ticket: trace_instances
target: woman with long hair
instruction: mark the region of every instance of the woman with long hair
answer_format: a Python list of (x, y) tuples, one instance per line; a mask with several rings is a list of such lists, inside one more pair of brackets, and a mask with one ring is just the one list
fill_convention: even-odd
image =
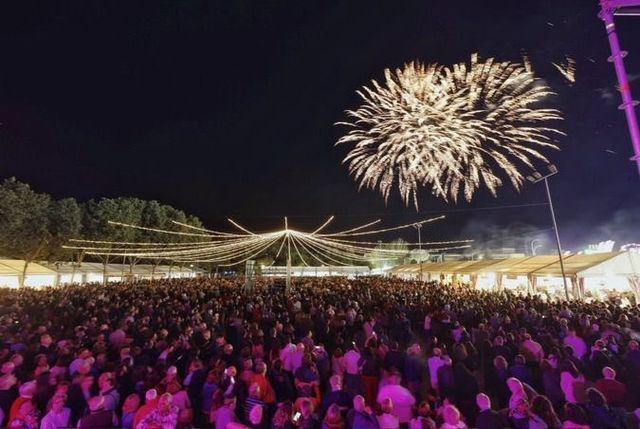
[(529, 421), (529, 429), (560, 429), (563, 425), (554, 410), (550, 400), (545, 395), (540, 395), (533, 398), (529, 411), (530, 420)]

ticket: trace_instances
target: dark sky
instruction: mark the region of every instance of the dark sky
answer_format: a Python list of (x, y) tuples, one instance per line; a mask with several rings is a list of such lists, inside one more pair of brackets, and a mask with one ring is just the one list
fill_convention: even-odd
[[(336, 214), (339, 225), (347, 226), (381, 217), (389, 225), (425, 217), (404, 206), (395, 195), (387, 206), (375, 191), (359, 191), (340, 161), (349, 148), (332, 146), (343, 130), (333, 124), (359, 103), (354, 91), (373, 78), (380, 78), (385, 67), (398, 67), (411, 60), (448, 64), (466, 60), (472, 52), (518, 62), (522, 48), (528, 52), (538, 74), (559, 93), (556, 103), (566, 114), (562, 152), (551, 154), (561, 172), (552, 181), (562, 233), (568, 248), (611, 237), (628, 242), (640, 238), (640, 178), (629, 159), (631, 147), (623, 114), (616, 108), (619, 103), (613, 67), (607, 62), (608, 44), (595, 0), (336, 1), (232, 0), (67, 1), (42, 3), (23, 0), (7, 1), (0, 6), (0, 178), (15, 176), (56, 197), (73, 196), (81, 200), (126, 195), (163, 201), (201, 217), (208, 225), (220, 227), (228, 215), (258, 229), (275, 227), (282, 215), (289, 215), (293, 226), (304, 228), (321, 223), (323, 215)], [(489, 230), (496, 234), (521, 234), (521, 223), (548, 233), (550, 222), (545, 197), (542, 185), (527, 185), (519, 195), (505, 186), (495, 199), (482, 190), (473, 202), (448, 205), (423, 192), (420, 209), (429, 214), (448, 210), (448, 219), (428, 231), (431, 238), (484, 237)], [(640, 97), (640, 17), (617, 19), (622, 46), (630, 51), (627, 64), (636, 98)], [(566, 53), (577, 59), (577, 85), (569, 86), (549, 63), (562, 61)], [(487, 210), (487, 206), (524, 206)]]

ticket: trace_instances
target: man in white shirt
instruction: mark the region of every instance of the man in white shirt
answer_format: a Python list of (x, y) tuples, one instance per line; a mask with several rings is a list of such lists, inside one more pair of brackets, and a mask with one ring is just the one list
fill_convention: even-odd
[(280, 351), (279, 357), (283, 364), (283, 369), (290, 373), (294, 373), (293, 364), (293, 355), (296, 351), (296, 347), (290, 340)]
[(378, 393), (377, 401), (382, 407), (385, 403), (385, 400), (389, 400), (393, 405), (393, 409), (401, 424), (408, 424), (413, 417), (413, 413), (412, 409), (416, 402), (415, 398), (409, 390), (400, 385), (401, 379), (400, 375), (396, 373), (389, 376), (389, 383), (381, 388)]
[(441, 356), (442, 353), (440, 348), (434, 348), (432, 352), (433, 355), (429, 358), (427, 362), (429, 370), (429, 372), (431, 387), (436, 390), (438, 389), (438, 382), (437, 373), (439, 368), (445, 365), (445, 363)]
[(345, 372), (344, 377), (346, 390), (354, 395), (360, 394), (363, 390), (361, 372), (360, 360), (361, 356), (356, 347), (353, 343), (345, 355), (344, 354)]

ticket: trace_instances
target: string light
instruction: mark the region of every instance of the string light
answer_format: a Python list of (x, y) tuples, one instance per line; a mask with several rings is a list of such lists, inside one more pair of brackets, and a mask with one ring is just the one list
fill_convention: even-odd
[(227, 220), (243, 233), (230, 233), (197, 227), (174, 221), (174, 224), (193, 232), (176, 231), (145, 227), (118, 222), (109, 222), (114, 226), (171, 235), (191, 237), (205, 237), (199, 241), (185, 242), (114, 241), (100, 240), (74, 239), (63, 248), (81, 250), (90, 255), (158, 260), (171, 260), (182, 263), (215, 263), (221, 266), (229, 266), (238, 265), (265, 254), (273, 246), (279, 246), (271, 266), (280, 257), (286, 244), (288, 258), (291, 254), (291, 247), (303, 265), (309, 266), (307, 255), (323, 265), (349, 265), (354, 262), (391, 261), (404, 256), (418, 245), (422, 245), (423, 251), (439, 251), (469, 248), (471, 240), (446, 241), (417, 243), (403, 243), (407, 249), (385, 248), (378, 242), (349, 239), (351, 237), (368, 236), (406, 229), (414, 226), (428, 224), (442, 219), (446, 216), (440, 216), (402, 225), (371, 230), (371, 227), (379, 223), (379, 219), (353, 228), (331, 233), (320, 233), (335, 219), (331, 215), (325, 222), (311, 232), (303, 232), (289, 227), (288, 218), (284, 218), (284, 229), (263, 233), (258, 233), (251, 231), (232, 219)]

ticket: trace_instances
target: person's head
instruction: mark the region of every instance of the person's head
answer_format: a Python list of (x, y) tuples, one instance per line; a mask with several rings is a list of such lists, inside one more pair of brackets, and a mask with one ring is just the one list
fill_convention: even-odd
[(516, 394), (524, 392), (524, 388), (521, 382), (521, 381), (514, 377), (511, 377), (507, 379), (507, 385), (512, 394)]
[(514, 363), (517, 365), (525, 365), (526, 361), (524, 355), (520, 354), (517, 354), (514, 359)]
[(518, 413), (522, 414), (526, 414), (528, 412), (529, 406), (529, 405), (526, 398), (524, 397), (520, 397), (517, 401), (515, 405), (515, 409)]
[(263, 362), (257, 362), (255, 368), (255, 372), (258, 374), (265, 375), (267, 371), (267, 367), (265, 363)]
[(63, 394), (55, 394), (52, 400), (52, 410), (57, 413), (60, 413), (63, 409), (65, 405), (67, 400), (67, 396)]
[(173, 402), (173, 395), (170, 393), (164, 393), (164, 394), (160, 396), (157, 407), (160, 412), (165, 414), (171, 411), (171, 409)]
[(479, 409), (482, 411), (486, 410), (491, 409), (491, 401), (488, 395), (487, 395), (483, 393), (479, 393), (476, 397), (476, 403)]
[(589, 404), (594, 407), (607, 407), (607, 402), (605, 397), (598, 389), (594, 388), (587, 388), (587, 396)]
[(445, 422), (450, 425), (457, 426), (460, 421), (461, 415), (458, 409), (453, 405), (446, 405), (443, 409), (442, 415)]
[(40, 336), (40, 344), (44, 346), (45, 347), (49, 347), (53, 342), (53, 338), (48, 334), (44, 334)]
[(635, 340), (630, 340), (628, 344), (628, 348), (629, 350), (638, 351), (640, 348), (640, 344)]
[(564, 420), (572, 422), (579, 425), (588, 425), (588, 420), (585, 411), (579, 405), (567, 402), (564, 407)]
[(98, 380), (99, 387), (101, 391), (105, 391), (110, 389), (114, 387), (114, 385), (115, 377), (113, 373), (109, 372), (104, 372), (106, 373), (101, 374)]
[(393, 371), (389, 374), (388, 379), (388, 383), (392, 385), (400, 385), (401, 383), (401, 376), (400, 372), (396, 371)]
[(2, 364), (2, 366), (1, 371), (3, 375), (7, 375), (12, 374), (15, 369), (15, 365), (12, 361), (8, 361)]
[(425, 400), (420, 403), (418, 407), (418, 416), (424, 417), (428, 417), (430, 415), (431, 411), (431, 407), (429, 402)]
[(493, 363), (494, 367), (499, 370), (505, 370), (508, 368), (508, 364), (506, 360), (502, 355), (499, 355), (494, 358)]
[(545, 395), (539, 395), (534, 397), (531, 403), (530, 411), (534, 414), (543, 419), (547, 423), (548, 427), (553, 427), (555, 419), (555, 413), (552, 405), (550, 401)]
[(313, 405), (313, 404), (310, 399), (306, 398), (303, 398), (300, 402), (300, 410), (301, 414), (305, 417), (308, 417), (312, 415), (314, 410)]
[(137, 393), (133, 393), (128, 396), (127, 397), (123, 405), (123, 412), (133, 412), (137, 410), (139, 408), (140, 404), (140, 397)]
[(261, 394), (260, 384), (254, 383), (250, 385), (249, 390), (249, 396), (252, 398), (260, 398)]
[(604, 378), (610, 380), (614, 380), (616, 376), (616, 372), (613, 368), (609, 367), (604, 367), (602, 370), (602, 374)]
[(171, 394), (174, 395), (178, 393), (181, 389), (181, 384), (176, 380), (174, 380), (167, 383), (166, 387), (166, 391)]
[(359, 411), (360, 412), (364, 411), (366, 405), (364, 397), (360, 395), (356, 395), (353, 400), (353, 407), (355, 411)]
[(494, 340), (494, 344), (497, 346), (503, 346), (504, 344), (504, 339), (501, 335), (497, 335)]
[(573, 377), (578, 377), (579, 373), (580, 374), (577, 368), (574, 363), (568, 360), (566, 360), (562, 362), (561, 367), (561, 372), (566, 372), (570, 373)]
[(85, 391), (91, 389), (94, 384), (95, 380), (93, 376), (89, 375), (84, 375), (86, 376), (83, 376), (80, 382), (80, 387)]
[(235, 377), (237, 374), (237, 370), (235, 366), (229, 366), (225, 371), (226, 375), (229, 377)]
[(342, 377), (339, 375), (334, 375), (330, 377), (330, 384), (333, 391), (341, 390), (342, 386)]
[(157, 398), (158, 395), (157, 390), (152, 388), (152, 389), (147, 390), (145, 394), (145, 400), (147, 403), (153, 401)]
[(332, 403), (328, 408), (326, 413), (325, 420), (326, 421), (330, 423), (337, 423), (341, 421), (342, 421), (342, 417), (339, 406), (335, 403)]
[(442, 354), (442, 350), (440, 348), (436, 347), (432, 350), (432, 355), (435, 357), (440, 357)]
[(393, 402), (391, 398), (387, 397), (388, 398), (384, 398), (381, 404), (381, 409), (383, 413), (385, 413), (389, 414), (393, 413), (394, 408), (393, 407)]
[(36, 386), (37, 388), (36, 382), (32, 381), (25, 383), (21, 385), (19, 389), (19, 393), (20, 397), (29, 399), (33, 398), (34, 395), (36, 391)]

